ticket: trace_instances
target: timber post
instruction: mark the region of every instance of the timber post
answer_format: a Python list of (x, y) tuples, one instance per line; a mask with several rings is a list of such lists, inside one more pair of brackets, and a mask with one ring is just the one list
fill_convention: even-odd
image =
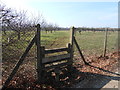
[(40, 24), (37, 24), (37, 36), (36, 40), (37, 50), (37, 72), (38, 82), (40, 83), (42, 80), (42, 76), (41, 78), (42, 74), (41, 76), (42, 72), (42, 56), (40, 55), (41, 53), (42, 52), (40, 46), (41, 48), (41, 31)]
[(70, 67), (71, 67), (73, 63), (73, 56), (74, 50), (73, 49), (74, 37), (74, 28), (75, 30), (74, 26), (70, 28), (70, 43), (68, 45), (69, 50), (70, 49), (69, 53), (70, 51), (70, 61), (69, 59)]
[[(41, 81), (39, 82), (43, 83), (45, 78), (44, 79), (45, 74), (45, 70), (42, 69), (45, 68), (45, 65), (43, 65), (41, 61), (41, 68), (42, 68), (41, 73)], [(41, 60), (42, 62), (42, 58), (45, 58), (45, 46), (42, 46), (40, 47), (41, 51)]]
[(70, 33), (70, 42), (73, 48), (73, 41), (74, 43), (73, 39), (74, 41), (74, 36), (75, 30), (74, 25), (72, 28), (71, 26)]
[(105, 29), (105, 33), (104, 46), (103, 57), (107, 56), (106, 55), (107, 42), (107, 36), (108, 28)]

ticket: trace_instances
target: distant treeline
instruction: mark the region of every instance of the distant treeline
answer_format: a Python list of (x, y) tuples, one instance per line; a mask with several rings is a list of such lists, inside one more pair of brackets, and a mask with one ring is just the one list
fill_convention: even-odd
[(76, 28), (77, 31), (105, 31), (107, 29), (109, 31), (114, 31), (112, 32), (117, 31), (118, 31), (118, 28)]
[[(83, 27), (85, 28), (81, 27), (75, 28), (76, 31), (105, 31), (107, 29), (105, 28), (89, 28)], [(114, 31), (112, 32), (116, 31), (120, 30), (120, 29), (116, 28), (107, 28), (108, 31)], [(70, 28), (67, 28), (59, 27), (59, 30), (70, 30)]]

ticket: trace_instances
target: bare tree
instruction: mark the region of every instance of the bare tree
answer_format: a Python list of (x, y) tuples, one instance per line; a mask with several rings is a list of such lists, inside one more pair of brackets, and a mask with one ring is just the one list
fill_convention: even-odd
[(46, 33), (50, 31), (52, 34), (52, 32), (60, 29), (57, 24), (51, 24), (53, 23), (48, 24), (46, 23), (44, 27), (44, 29), (46, 32)]
[(6, 35), (6, 27), (8, 30), (8, 25), (15, 20), (18, 16), (19, 15), (14, 15), (12, 9), (10, 8), (6, 8), (6, 6), (5, 5), (1, 5), (0, 3), (0, 16), (1, 14), (0, 18), (2, 21), (2, 29), (5, 35)]

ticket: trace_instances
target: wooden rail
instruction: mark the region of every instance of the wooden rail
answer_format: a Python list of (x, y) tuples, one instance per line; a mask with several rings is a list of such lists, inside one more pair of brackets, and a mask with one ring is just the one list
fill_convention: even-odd
[(45, 54), (56, 53), (57, 52), (68, 51), (68, 48), (64, 47), (65, 48), (59, 48), (49, 49), (45, 49)]
[(70, 54), (62, 54), (64, 55), (59, 55), (48, 57), (42, 59), (42, 63), (45, 64), (51, 63), (63, 60), (70, 59)]
[(56, 64), (58, 65), (53, 65), (47, 66), (43, 69), (45, 70), (58, 68), (66, 67), (68, 67), (66, 66), (70, 64), (67, 62), (65, 62), (63, 63), (58, 64), (60, 63)]

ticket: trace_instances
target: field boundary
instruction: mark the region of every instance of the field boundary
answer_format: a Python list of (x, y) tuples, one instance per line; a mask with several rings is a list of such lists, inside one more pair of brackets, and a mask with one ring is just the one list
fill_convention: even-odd
[[(44, 46), (41, 46), (41, 31), (40, 24), (37, 24), (37, 33), (29, 44), (24, 53), (23, 53), (21, 57), (15, 66), (13, 70), (5, 82), (2, 88), (2, 89), (6, 88), (14, 76), (15, 74), (18, 70), (20, 66), (24, 60), (27, 55), (29, 51), (35, 43), (37, 47), (37, 73), (38, 81), (40, 84), (43, 80), (43, 74), (44, 76), (43, 70), (53, 69), (56, 74), (56, 81), (59, 81), (59, 78), (60, 68), (66, 66), (70, 71), (71, 66), (72, 68), (73, 60), (73, 51), (74, 53), (73, 46), (74, 42), (76, 46), (77, 47), (80, 54), (80, 55), (85, 63), (86, 64), (88, 63), (86, 62), (82, 53), (79, 46), (78, 45), (74, 35), (75, 31), (76, 28), (72, 27), (70, 31), (71, 31), (70, 34), (70, 41), (67, 46), (67, 47), (55, 49), (47, 50), (46, 51)], [(45, 58), (45, 54), (49, 54), (58, 52), (62, 52), (65, 51), (67, 52), (67, 54), (59, 55)], [(52, 63), (52, 65), (48, 67), (46, 67), (46, 64), (50, 64), (48, 63)], [(54, 66), (54, 62), (57, 62), (56, 66), (55, 64)]]

